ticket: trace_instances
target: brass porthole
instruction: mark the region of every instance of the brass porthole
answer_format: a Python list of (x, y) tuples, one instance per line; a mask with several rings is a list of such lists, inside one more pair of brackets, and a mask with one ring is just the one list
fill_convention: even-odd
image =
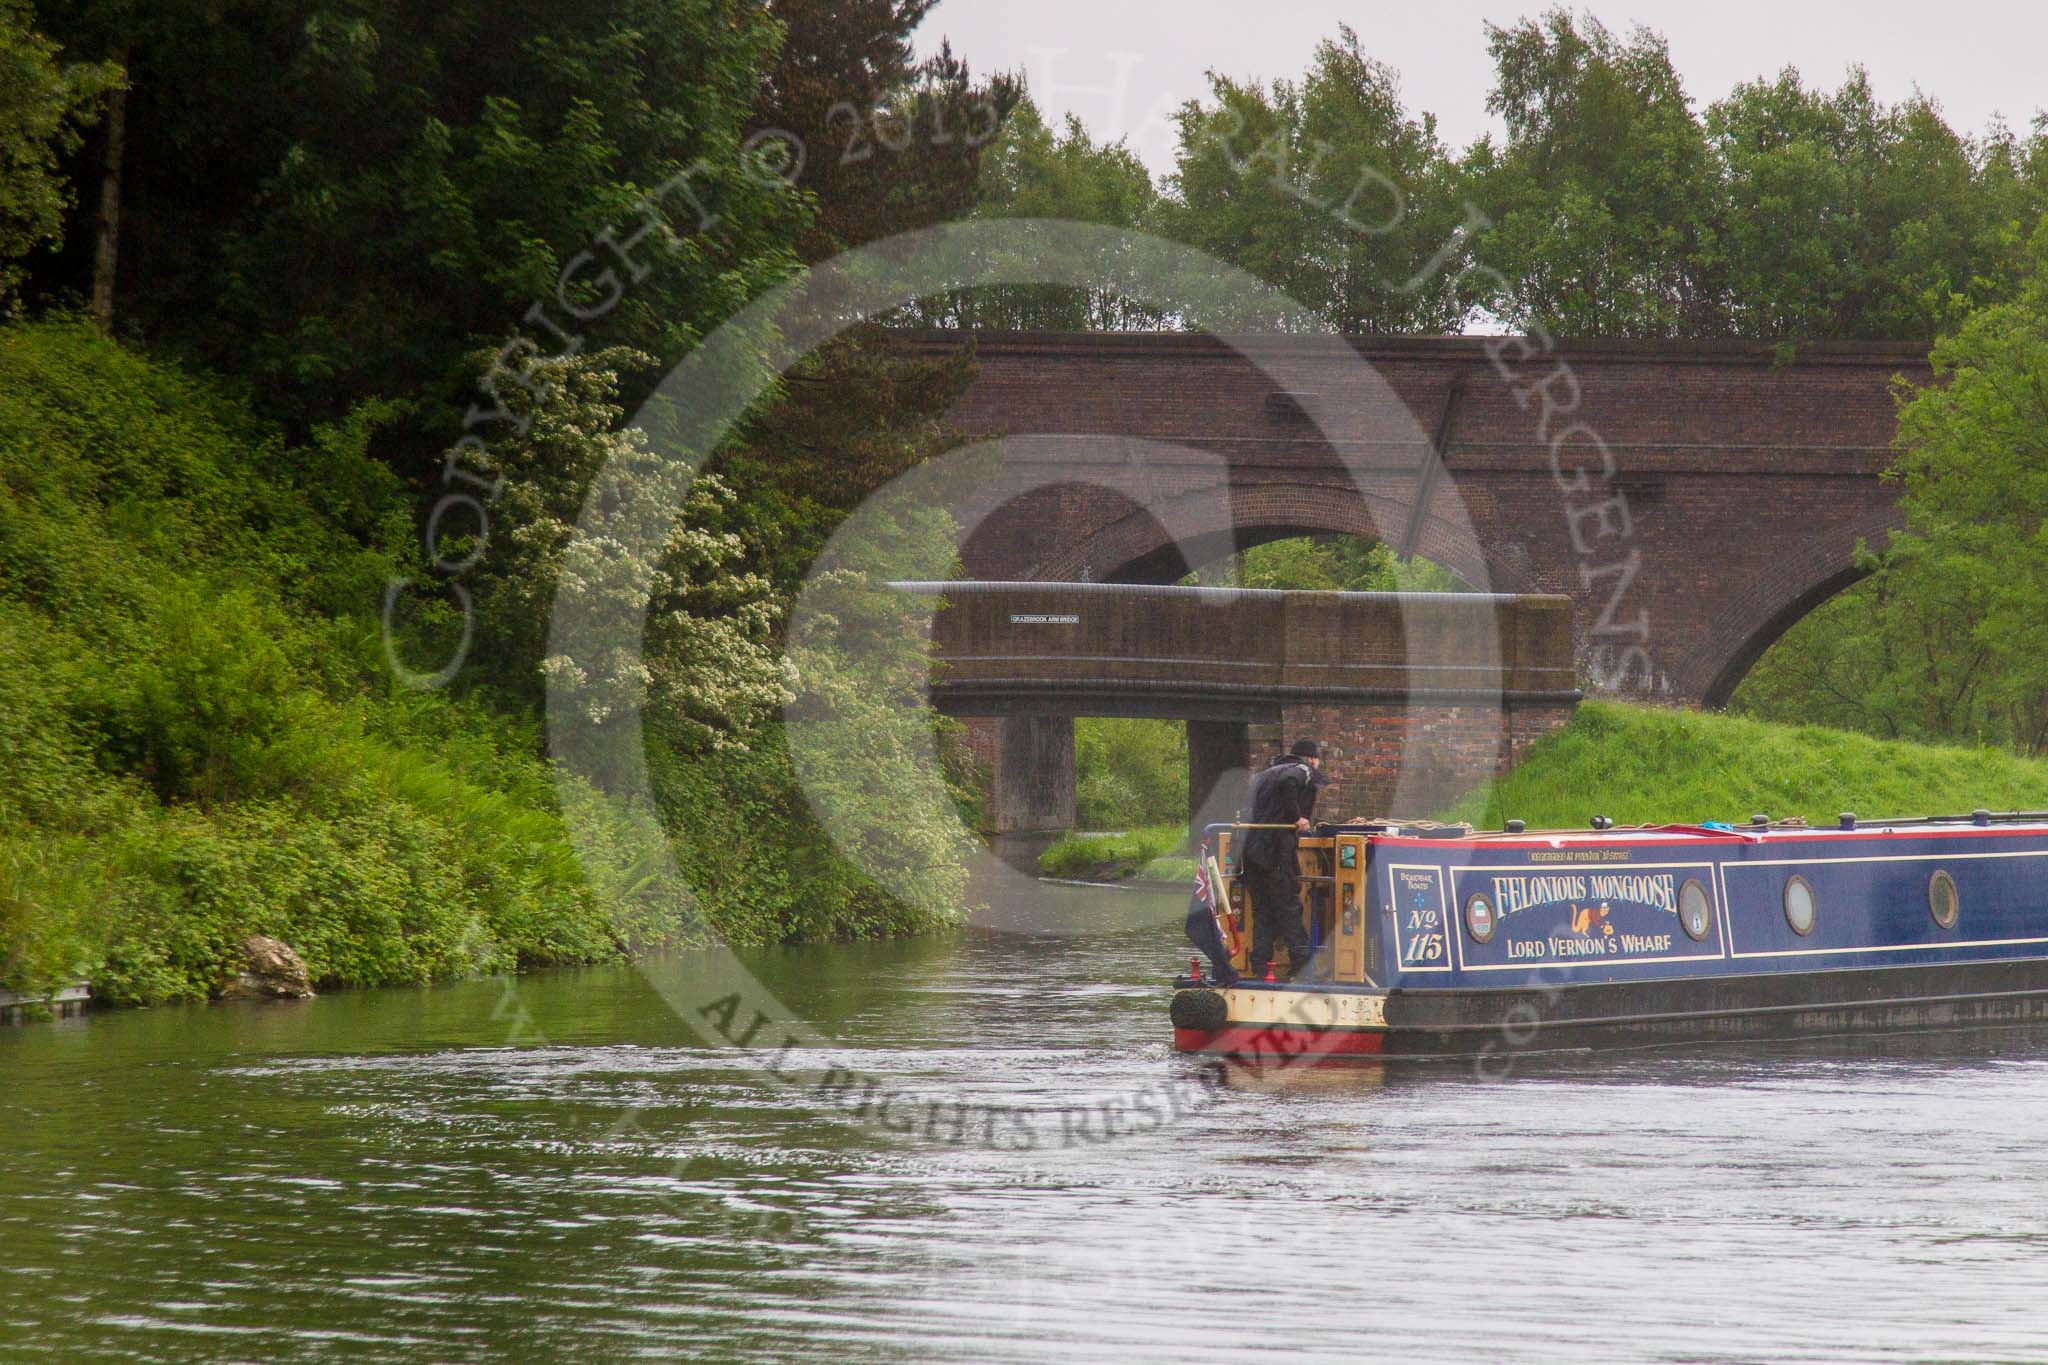
[(1678, 917), (1684, 932), (1696, 942), (1708, 937), (1713, 927), (1713, 911), (1711, 897), (1702, 883), (1696, 879), (1688, 879), (1681, 887), (1678, 899)]
[(1800, 936), (1810, 935), (1816, 921), (1817, 903), (1813, 889), (1803, 876), (1795, 874), (1785, 882), (1783, 894), (1783, 908), (1788, 924)]
[(1498, 918), (1490, 897), (1485, 892), (1476, 892), (1467, 899), (1464, 909), (1464, 920), (1467, 933), (1474, 942), (1484, 944), (1492, 938), (1497, 928)]
[(1957, 921), (1959, 910), (1958, 892), (1952, 876), (1945, 870), (1936, 870), (1930, 879), (1928, 889), (1928, 898), (1931, 915), (1938, 926), (1945, 930), (1953, 929)]

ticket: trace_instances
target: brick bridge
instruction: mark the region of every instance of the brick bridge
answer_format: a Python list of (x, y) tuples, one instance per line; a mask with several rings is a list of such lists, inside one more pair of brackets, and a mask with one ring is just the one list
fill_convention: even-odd
[(1071, 828), (1075, 806), (1073, 722), (1075, 715), (1160, 717), (1187, 721), (1193, 822), (1228, 817), (1241, 801), (1245, 770), (1299, 733), (1315, 733), (1329, 748), (1325, 769), (1340, 782), (1323, 804), (1342, 815), (1425, 814), (1506, 767), (1535, 739), (1567, 720), (1576, 701), (1569, 600), (1560, 596), (1287, 592), (1073, 583), (933, 582), (898, 586), (944, 600), (933, 621), (935, 706), (965, 718), (992, 776), (991, 832), (1010, 835)]
[[(1854, 579), (1857, 541), (1881, 544), (1898, 521), (1894, 487), (1880, 482), (1895, 429), (1891, 379), (1929, 380), (1924, 345), (1867, 343), (1810, 345), (1788, 354), (1748, 343), (1542, 343), (1526, 338), (1217, 338), (1195, 334), (974, 334), (977, 373), (949, 416), (969, 436), (1000, 446), (1000, 463), (960, 512), (966, 575), (980, 579), (1172, 583), (1198, 563), (1268, 540), (1318, 532), (1369, 536), (1447, 566), (1477, 590), (1570, 597), (1580, 681), (1589, 691), (1718, 706), (1766, 647), (1803, 614)], [(913, 354), (957, 349), (963, 334), (895, 332), (894, 344)]]

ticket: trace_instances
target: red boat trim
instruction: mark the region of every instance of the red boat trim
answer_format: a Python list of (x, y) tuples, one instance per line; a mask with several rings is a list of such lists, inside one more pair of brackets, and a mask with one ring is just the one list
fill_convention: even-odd
[(1385, 1033), (1381, 1030), (1277, 1028), (1269, 1025), (1229, 1025), (1214, 1031), (1176, 1027), (1174, 1031), (1176, 1050), (1184, 1052), (1208, 1052), (1244, 1056), (1289, 1057), (1304, 1056), (1371, 1056), (1380, 1054)]

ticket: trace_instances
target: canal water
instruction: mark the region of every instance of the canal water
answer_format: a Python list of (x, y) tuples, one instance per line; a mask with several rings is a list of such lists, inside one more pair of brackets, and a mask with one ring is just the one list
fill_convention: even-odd
[(942, 940), (759, 953), (748, 964), (786, 1003), (836, 1037), (848, 1068), (927, 1095), (956, 1095), (990, 1113), (1041, 1115), (1030, 1144), (905, 1138), (855, 1119), (843, 1097), (792, 1090), (765, 1077), (754, 1054), (704, 1048), (665, 1001), (690, 959), (426, 990), (338, 994), (307, 1003), (119, 1013), (0, 1032), (0, 1355), (86, 1359), (574, 1359), (1086, 1361), (1225, 1359), (1642, 1361), (2048, 1359), (2048, 1036), (2010, 1033), (1818, 1046), (1728, 1047), (1556, 1059), (1483, 1076), (1466, 1064), (1218, 1077), (1169, 1052), (1161, 982), (1185, 958), (1176, 897), (1046, 890), (1088, 933), (967, 932)]

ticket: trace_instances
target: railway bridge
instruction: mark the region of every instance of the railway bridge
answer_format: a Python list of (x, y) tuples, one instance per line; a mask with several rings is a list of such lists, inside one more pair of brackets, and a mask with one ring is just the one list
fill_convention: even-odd
[(965, 574), (973, 579), (1172, 584), (1205, 561), (1269, 540), (1324, 532), (1368, 537), (1441, 564), (1480, 592), (1563, 595), (1571, 600), (1579, 677), (1589, 692), (1722, 705), (1755, 659), (1799, 617), (1855, 579), (1858, 542), (1880, 545), (1899, 521), (1896, 486), (1882, 480), (1895, 432), (1894, 380), (1930, 381), (1924, 344), (1835, 343), (1787, 348), (1728, 342), (1555, 343), (1530, 337), (1219, 337), (1188, 333), (977, 333), (891, 332), (900, 351), (939, 355), (972, 345), (976, 373), (949, 416), (972, 440), (998, 448), (1000, 461), (961, 515)]

